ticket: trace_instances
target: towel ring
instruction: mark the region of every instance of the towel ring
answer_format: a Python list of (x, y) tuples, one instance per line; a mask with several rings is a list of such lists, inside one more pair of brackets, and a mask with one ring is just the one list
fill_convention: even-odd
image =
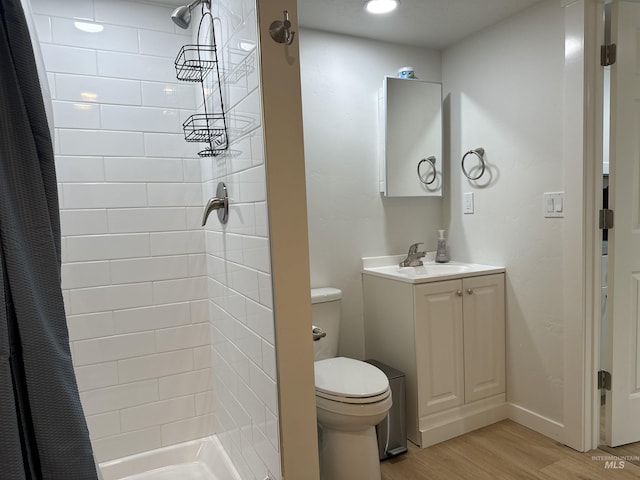
[[(435, 181), (437, 177), (437, 173), (435, 165), (437, 159), (433, 156), (429, 156), (420, 160), (417, 166), (417, 174), (421, 182), (426, 185), (430, 185)], [(420, 167), (426, 161), (430, 168), (432, 174), (432, 178), (427, 181), (429, 174), (423, 178), (421, 174)]]
[[(462, 159), (461, 166), (463, 172), (466, 177), (470, 180), (476, 180), (480, 179), (483, 175), (486, 168), (486, 164), (484, 159), (484, 155), (485, 151), (482, 147), (480, 147), (466, 152)], [(472, 177), (466, 169), (465, 166), (465, 161), (466, 157), (471, 154), (477, 156), (480, 162), (480, 173), (476, 176)]]

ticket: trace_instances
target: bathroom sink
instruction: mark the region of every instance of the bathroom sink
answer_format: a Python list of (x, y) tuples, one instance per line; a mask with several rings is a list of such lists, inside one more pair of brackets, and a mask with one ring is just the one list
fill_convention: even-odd
[(422, 266), (410, 267), (401, 267), (396, 263), (384, 265), (375, 264), (376, 262), (367, 262), (368, 259), (363, 259), (363, 273), (378, 276), (410, 283), (426, 283), (428, 282), (460, 278), (468, 276), (481, 275), (504, 272), (504, 268), (484, 265), (460, 263), (458, 262), (440, 263), (436, 263), (432, 261), (426, 261)]
[(446, 275), (469, 272), (472, 268), (468, 265), (460, 264), (452, 264), (448, 263), (444, 264), (439, 264), (424, 264), (423, 266), (411, 267), (395, 267), (400, 274), (412, 277)]
[(448, 263), (444, 264), (432, 263), (425, 263), (425, 265), (413, 267), (400, 267), (397, 265), (384, 266), (375, 268), (379, 273), (385, 273), (391, 275), (395, 275), (410, 278), (415, 278), (439, 276), (446, 275), (460, 274), (471, 271), (471, 266), (464, 264), (456, 264)]

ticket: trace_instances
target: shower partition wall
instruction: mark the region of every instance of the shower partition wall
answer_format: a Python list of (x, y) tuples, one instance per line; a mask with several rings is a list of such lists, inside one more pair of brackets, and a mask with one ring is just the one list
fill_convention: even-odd
[[(223, 0), (212, 3), (216, 44), (222, 48), (218, 55), (222, 77), (222, 97), (227, 118), (229, 149), (219, 156), (202, 158), (203, 187), (203, 206), (215, 193), (218, 182), (226, 183), (231, 201), (228, 224), (223, 225), (212, 215), (205, 228), (205, 238), (210, 308), (215, 431), (242, 478), (264, 478), (267, 471), (275, 478), (281, 478), (279, 447), (278, 402), (274, 321), (265, 171), (256, 11), (255, 3), (238, 0)], [(209, 75), (204, 82), (205, 101), (209, 112), (222, 110), (216, 75)], [(206, 36), (212, 31), (203, 26), (200, 39), (194, 29), (194, 44), (213, 45), (212, 39)], [(194, 15), (192, 25), (201, 20), (199, 15)], [(205, 111), (204, 104), (198, 106), (198, 114)]]
[[(123, 0), (89, 0), (71, 3), (64, 0), (31, 0), (54, 103), (56, 152), (63, 236), (63, 286), (77, 378), (96, 456), (100, 462), (179, 443), (216, 433), (243, 479), (281, 477), (280, 468), (275, 346), (258, 64), (256, 11), (254, 2), (227, 0), (212, 5), (224, 61), (225, 100), (230, 117), (230, 148), (226, 156), (199, 160), (196, 146), (185, 143), (181, 131), (182, 121), (201, 109), (193, 85), (177, 83), (172, 63), (182, 44), (193, 42), (192, 33), (178, 28), (170, 21), (171, 7)], [(206, 232), (199, 226), (203, 208), (219, 179), (227, 183), (232, 201), (229, 223), (224, 229), (211, 220)]]

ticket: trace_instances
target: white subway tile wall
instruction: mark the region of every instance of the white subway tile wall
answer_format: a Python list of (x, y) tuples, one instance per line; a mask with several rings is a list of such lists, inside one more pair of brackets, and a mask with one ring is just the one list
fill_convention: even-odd
[[(191, 113), (204, 111), (200, 88), (174, 80), (173, 58), (182, 44), (192, 43), (200, 17), (195, 10), (191, 33), (175, 27), (169, 18), (171, 7), (124, 0), (32, 0), (55, 104), (56, 151), (63, 235), (63, 289), (79, 388), (98, 461), (104, 461), (216, 433), (243, 479), (281, 478), (279, 444), (275, 339), (272, 300), (257, 44), (257, 18), (254, 0), (222, 0), (213, 3), (216, 29), (230, 142), (229, 150), (219, 157), (197, 159), (202, 145), (186, 144), (180, 125)], [(202, 206), (214, 193), (218, 181), (226, 182), (232, 202), (229, 223), (222, 227), (213, 214), (204, 231), (200, 225)], [(81, 29), (82, 25), (102, 24), (102, 32), (91, 34)], [(205, 86), (211, 103), (216, 96), (215, 85), (209, 80)]]
[(98, 0), (31, 0), (54, 99), (54, 119), (56, 130), (56, 162), (59, 185), (64, 256), (63, 289), (77, 380), (97, 459), (104, 461), (208, 435), (214, 433), (209, 314), (204, 233), (190, 208), (201, 211), (202, 183), (200, 162), (195, 149), (183, 140), (181, 121), (196, 110), (196, 87), (175, 80), (173, 59), (182, 45), (191, 42), (191, 33), (175, 28), (170, 19), (171, 7), (127, 1)]
[[(228, 225), (221, 226), (214, 213), (207, 223), (205, 236), (210, 320), (212, 332), (211, 369), (213, 377), (213, 399), (204, 395), (200, 401), (205, 405), (213, 403), (213, 419), (217, 435), (243, 479), (264, 479), (268, 473), (275, 479), (281, 479), (279, 447), (276, 363), (274, 332), (274, 315), (272, 309), (270, 263), (266, 199), (266, 185), (260, 97), (257, 19), (254, 0), (217, 0), (213, 5), (213, 12), (222, 22), (215, 22), (217, 40), (220, 47), (222, 74), (224, 78), (223, 97), (228, 120), (230, 143), (228, 152), (218, 157), (202, 159), (203, 201), (213, 197), (219, 180), (226, 183), (232, 201)], [(214, 83), (207, 81), (205, 91), (211, 92), (207, 104), (210, 112), (217, 94)], [(201, 20), (198, 14), (193, 23)]]

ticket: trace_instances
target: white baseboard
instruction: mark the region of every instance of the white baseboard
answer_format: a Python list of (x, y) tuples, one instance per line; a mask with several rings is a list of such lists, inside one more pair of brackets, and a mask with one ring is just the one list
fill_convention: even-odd
[(564, 428), (564, 425), (527, 409), (518, 405), (507, 403), (508, 418), (528, 428), (557, 441), (561, 441)]
[(475, 430), (508, 418), (508, 411), (504, 393), (493, 397), (492, 397), (424, 417), (420, 421), (420, 446), (424, 448)]
[(420, 446), (424, 448), (492, 424), (508, 418), (513, 421), (550, 438), (560, 442), (564, 431), (564, 425), (518, 405), (505, 402), (504, 393), (500, 395), (424, 417), (420, 420), (419, 436)]

